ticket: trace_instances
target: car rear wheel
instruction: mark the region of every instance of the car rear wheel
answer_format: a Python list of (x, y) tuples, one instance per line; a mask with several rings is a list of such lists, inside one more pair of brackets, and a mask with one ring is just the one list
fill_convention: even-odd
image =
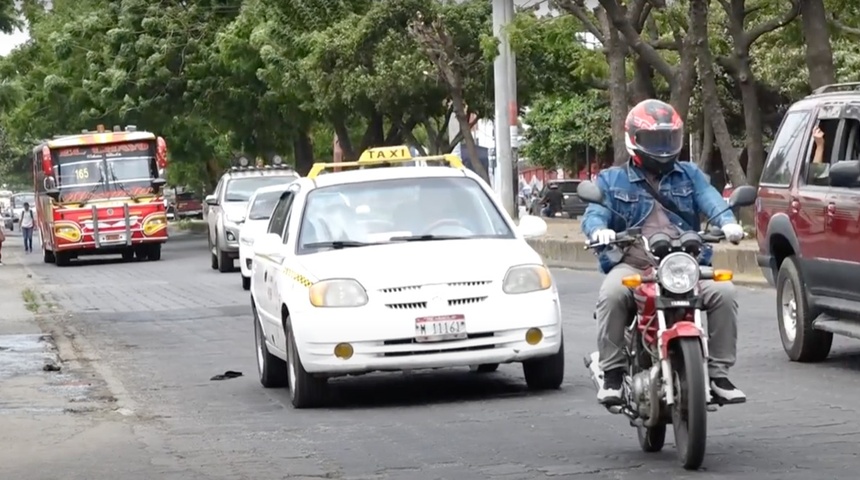
[(161, 258), (162, 248), (162, 244), (153, 244), (148, 246), (147, 251), (147, 256), (149, 261), (159, 261)]
[(287, 367), (291, 402), (294, 407), (299, 409), (312, 408), (322, 405), (327, 391), (327, 379), (315, 377), (305, 371), (298, 354), (295, 341), (291, 331), (287, 330)]
[(547, 390), (560, 388), (564, 375), (564, 346), (562, 341), (558, 352), (549, 356), (523, 362), (523, 369), (526, 382), (529, 388), (533, 390)]
[(817, 312), (812, 311), (808, 303), (805, 287), (795, 256), (790, 256), (782, 262), (776, 279), (778, 328), (784, 349), (790, 360), (798, 362), (817, 362), (826, 359), (831, 349), (833, 337), (832, 333), (813, 329), (813, 322), (817, 316)]

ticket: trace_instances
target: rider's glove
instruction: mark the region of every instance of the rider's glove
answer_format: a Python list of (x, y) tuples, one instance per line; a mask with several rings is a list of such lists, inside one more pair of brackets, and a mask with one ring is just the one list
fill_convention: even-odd
[(614, 241), (616, 237), (616, 231), (609, 229), (599, 229), (593, 233), (591, 239), (593, 243), (600, 245), (607, 245)]
[(744, 238), (745, 233), (743, 229), (739, 224), (731, 223), (731, 224), (722, 225), (721, 229), (725, 236), (728, 241), (733, 242), (738, 242)]

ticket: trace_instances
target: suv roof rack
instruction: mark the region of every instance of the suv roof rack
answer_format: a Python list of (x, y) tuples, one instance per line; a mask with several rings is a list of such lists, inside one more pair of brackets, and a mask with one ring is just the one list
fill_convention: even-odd
[(844, 83), (840, 83), (824, 85), (813, 90), (811, 95), (816, 95), (820, 94), (836, 92), (852, 91), (856, 91), (860, 90), (860, 82), (848, 82)]

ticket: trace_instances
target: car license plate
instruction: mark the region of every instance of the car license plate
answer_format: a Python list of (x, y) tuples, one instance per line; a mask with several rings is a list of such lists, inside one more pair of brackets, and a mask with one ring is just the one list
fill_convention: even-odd
[(415, 324), (415, 340), (420, 343), (441, 341), (467, 338), (466, 324), (464, 315), (447, 315), (443, 316), (421, 317), (416, 319)]
[(106, 234), (101, 236), (101, 243), (106, 243), (125, 242), (125, 234)]

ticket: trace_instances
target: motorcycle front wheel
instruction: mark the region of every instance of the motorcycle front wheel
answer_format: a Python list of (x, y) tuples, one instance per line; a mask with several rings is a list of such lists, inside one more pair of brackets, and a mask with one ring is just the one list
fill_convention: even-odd
[(689, 470), (698, 470), (703, 462), (706, 448), (707, 432), (707, 399), (704, 370), (705, 364), (699, 338), (681, 338), (676, 341), (672, 363), (675, 379), (675, 401), (672, 407), (672, 420), (678, 456), (683, 468)]

